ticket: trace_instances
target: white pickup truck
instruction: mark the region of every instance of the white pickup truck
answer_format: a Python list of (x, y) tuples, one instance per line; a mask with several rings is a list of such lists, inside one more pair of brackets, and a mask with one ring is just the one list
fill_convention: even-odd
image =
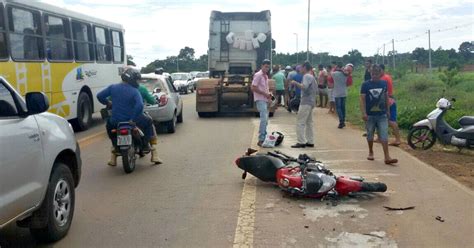
[(70, 124), (63, 118), (47, 112), (49, 105), (48, 99), (43, 93), (37, 92), (26, 93), (25, 100), (12, 88), (4, 78), (0, 76), (0, 229), (16, 221), (19, 226), (29, 228), (33, 236), (39, 240), (49, 242), (59, 240), (67, 234), (73, 218), (75, 199), (75, 189), (80, 181), (81, 173), (81, 163), (80, 150)]

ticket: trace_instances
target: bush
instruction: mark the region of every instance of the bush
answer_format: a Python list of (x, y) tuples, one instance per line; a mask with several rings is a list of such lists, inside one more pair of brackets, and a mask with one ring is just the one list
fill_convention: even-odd
[(439, 77), (447, 86), (452, 87), (453, 87), (461, 82), (462, 78), (460, 74), (459, 75), (459, 70), (456, 68), (451, 68), (453, 69), (448, 69), (443, 71), (439, 76)]

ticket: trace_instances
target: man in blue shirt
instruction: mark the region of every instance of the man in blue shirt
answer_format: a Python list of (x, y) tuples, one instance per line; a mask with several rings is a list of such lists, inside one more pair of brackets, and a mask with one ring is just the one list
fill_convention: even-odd
[(302, 83), (303, 79), (303, 75), (301, 72), (301, 65), (297, 65), (296, 68), (296, 73), (290, 76), (289, 74), (289, 83), (290, 81), (289, 88), (289, 93), (290, 99), (288, 103), (288, 111), (290, 112), (293, 110), (297, 110), (298, 109), (301, 96), (301, 89), (292, 84), (291, 85), (291, 81), (295, 81), (299, 83)]
[(375, 130), (377, 129), (379, 139), (383, 147), (386, 164), (393, 164), (399, 161), (390, 157), (388, 147), (388, 127), (389, 111), (388, 93), (387, 82), (380, 79), (382, 71), (379, 65), (372, 65), (371, 70), (371, 80), (364, 82), (361, 87), (360, 96), (360, 109), (362, 114), (362, 118), (366, 123), (367, 135), (367, 139), (369, 150), (368, 160), (374, 160), (373, 143)]
[[(150, 150), (149, 143), (154, 134), (153, 125), (152, 120), (143, 114), (144, 104), (143, 98), (138, 90), (138, 80), (140, 80), (141, 76), (140, 72), (133, 68), (126, 69), (122, 75), (123, 82), (111, 85), (98, 93), (97, 97), (100, 103), (112, 108), (112, 116), (108, 119), (106, 127), (110, 138), (111, 136), (111, 130), (117, 127), (118, 122), (134, 122), (143, 131), (146, 140), (144, 149), (145, 151)], [(112, 157), (109, 165), (114, 166), (116, 165), (115, 160), (115, 149), (112, 150)], [(116, 141), (115, 139), (111, 139), (114, 148)], [(113, 99), (113, 103), (109, 99)]]

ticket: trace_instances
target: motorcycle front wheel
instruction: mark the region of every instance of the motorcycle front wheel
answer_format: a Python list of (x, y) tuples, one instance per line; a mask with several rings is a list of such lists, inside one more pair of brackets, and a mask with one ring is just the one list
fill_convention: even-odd
[(435, 144), (436, 140), (436, 136), (434, 132), (427, 127), (423, 126), (424, 127), (413, 127), (410, 131), (407, 138), (408, 143), (411, 148), (416, 150), (418, 149), (427, 150), (429, 149)]
[(126, 150), (121, 150), (121, 152), (123, 167), (124, 171), (128, 174), (134, 171), (135, 167), (136, 159), (135, 149), (133, 145)]

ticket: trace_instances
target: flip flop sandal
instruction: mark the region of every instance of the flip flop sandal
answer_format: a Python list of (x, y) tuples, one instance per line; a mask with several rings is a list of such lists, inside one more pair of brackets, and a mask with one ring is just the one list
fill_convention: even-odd
[(397, 163), (399, 161), (396, 159), (391, 159), (389, 160), (385, 160), (385, 164), (389, 165)]
[(373, 157), (369, 156), (368, 155), (367, 160), (372, 161), (374, 160), (374, 157), (372, 156)]
[(390, 143), (389, 145), (391, 146), (398, 147), (402, 144), (400, 143)]

